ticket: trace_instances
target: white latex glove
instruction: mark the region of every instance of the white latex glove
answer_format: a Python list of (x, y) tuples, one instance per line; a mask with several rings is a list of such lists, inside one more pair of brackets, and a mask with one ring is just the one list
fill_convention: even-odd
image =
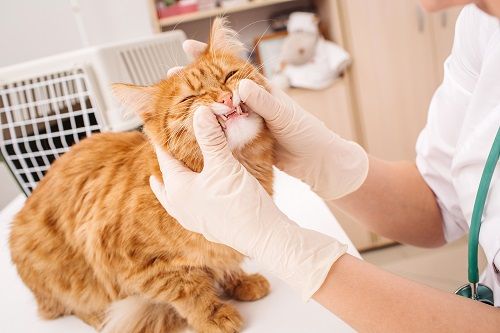
[(309, 299), (321, 286), (332, 265), (346, 250), (346, 246), (334, 239), (318, 232), (301, 228), (283, 214), (275, 205), (271, 198), (260, 184), (233, 156), (227, 145), (225, 136), (213, 113), (206, 107), (200, 107), (194, 114), (194, 131), (204, 158), (204, 167), (201, 173), (193, 172), (168, 154), (157, 149), (158, 159), (166, 188), (154, 177), (150, 177), (151, 188), (165, 209), (186, 229), (203, 234), (206, 239), (229, 246), (261, 263), (264, 267), (299, 291), (304, 299)]
[(353, 141), (346, 140), (327, 128), (320, 120), (304, 110), (280, 89), (270, 84), (270, 93), (252, 81), (245, 79), (240, 82), (239, 87), (240, 98), (249, 108), (263, 117), (267, 125), (277, 142), (275, 153), (277, 167), (289, 174), (298, 178), (310, 185), (313, 190), (325, 200), (337, 199), (358, 189), (366, 178), (368, 170), (368, 157), (363, 148)]
[[(303, 109), (287, 95), (272, 83), (268, 83), (270, 93), (251, 80), (242, 80), (239, 86), (239, 93), (242, 100), (248, 107), (263, 117), (277, 142), (276, 151), (276, 164), (278, 168), (310, 185), (313, 190), (325, 200), (337, 199), (358, 189), (366, 178), (368, 171), (368, 157), (363, 148), (353, 141), (346, 140), (327, 128), (321, 121)], [(195, 58), (205, 50), (207, 44), (192, 40), (186, 40), (183, 45), (184, 50), (190, 58)], [(182, 67), (177, 67), (169, 71), (170, 75)]]

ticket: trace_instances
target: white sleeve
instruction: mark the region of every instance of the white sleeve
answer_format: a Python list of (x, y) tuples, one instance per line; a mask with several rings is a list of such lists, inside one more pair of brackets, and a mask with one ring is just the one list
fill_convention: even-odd
[(482, 61), (482, 48), (486, 43), (479, 38), (481, 28), (478, 22), (478, 10), (474, 5), (469, 5), (462, 10), (456, 24), (453, 51), (444, 64), (444, 80), (433, 96), (429, 109), (427, 123), (418, 138), (416, 148), (417, 155), (416, 160), (417, 166), (424, 179), (436, 196), (443, 218), (444, 223), (443, 227), (446, 240), (451, 241), (456, 239), (463, 235), (468, 229), (451, 176), (451, 166), (457, 142), (468, 105), (479, 75)]

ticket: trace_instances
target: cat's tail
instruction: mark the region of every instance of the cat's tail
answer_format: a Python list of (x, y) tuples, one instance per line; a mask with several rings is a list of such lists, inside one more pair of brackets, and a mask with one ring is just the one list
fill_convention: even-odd
[(102, 333), (136, 333), (143, 332), (152, 333), (175, 332), (186, 326), (186, 322), (169, 304), (164, 304), (154, 303), (146, 299), (137, 296), (133, 296), (112, 303), (108, 309), (105, 321), (103, 327), (100, 331)]

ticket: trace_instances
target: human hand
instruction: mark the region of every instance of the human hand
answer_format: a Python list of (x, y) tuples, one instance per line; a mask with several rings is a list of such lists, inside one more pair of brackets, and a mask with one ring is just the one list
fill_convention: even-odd
[(287, 173), (300, 179), (311, 186), (313, 190), (325, 200), (330, 200), (339, 198), (354, 191), (361, 186), (367, 176), (368, 166), (368, 157), (363, 148), (353, 141), (345, 140), (329, 129), (318, 119), (303, 109), (281, 90), (269, 83), (269, 92), (249, 79), (240, 81), (239, 92), (242, 102), (252, 110), (262, 116), (277, 142), (275, 150), (276, 166)]
[[(303, 109), (281, 90), (268, 82), (269, 92), (251, 80), (244, 79), (240, 82), (238, 90), (242, 102), (252, 110), (264, 118), (269, 129), (276, 140), (275, 158), (277, 167), (291, 175), (304, 181), (319, 195), (326, 200), (337, 199), (358, 189), (366, 178), (368, 170), (368, 157), (363, 148), (353, 141), (346, 140), (327, 128), (321, 121)], [(205, 50), (206, 44), (192, 40), (186, 40), (183, 45), (184, 50), (189, 56), (194, 58)], [(172, 68), (169, 74), (179, 70), (179, 68)]]
[(193, 124), (194, 132), (204, 158), (204, 167), (200, 173), (193, 172), (167, 153), (157, 149), (158, 160), (166, 187), (154, 177), (150, 177), (151, 188), (162, 205), (186, 229), (202, 234), (208, 240), (227, 245), (256, 260), (273, 273), (299, 291), (305, 299), (310, 298), (322, 284), (333, 262), (345, 252), (346, 246), (334, 239), (315, 231), (301, 228), (283, 214), (276, 206), (269, 195), (260, 184), (232, 155), (223, 132), (211, 110), (206, 107), (200, 107), (194, 114)]

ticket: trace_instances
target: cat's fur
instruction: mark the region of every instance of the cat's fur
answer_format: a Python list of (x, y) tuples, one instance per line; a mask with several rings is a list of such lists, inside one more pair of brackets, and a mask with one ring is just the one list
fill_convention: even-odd
[[(240, 45), (233, 31), (227, 28), (224, 19), (219, 18), (214, 21), (208, 49), (184, 70), (150, 87), (115, 86), (116, 93), (128, 108), (137, 111), (144, 120), (144, 134), (138, 132), (98, 134), (84, 140), (55, 162), (14, 219), (10, 240), (12, 258), (23, 281), (34, 293), (41, 316), (47, 320), (72, 313), (102, 332), (137, 333), (172, 332), (188, 324), (198, 332), (238, 332), (242, 325), (242, 319), (235, 308), (219, 298), (221, 292), (234, 299), (245, 301), (260, 299), (270, 291), (267, 279), (258, 274), (246, 275), (239, 266), (244, 256), (228, 247), (209, 242), (200, 235), (183, 229), (161, 206), (149, 188), (149, 176), (161, 176), (151, 141), (163, 147), (193, 170), (199, 172), (203, 166), (203, 159), (192, 130), (192, 117), (196, 105), (209, 105), (218, 99), (221, 93), (234, 91), (241, 78), (248, 78), (264, 85), (263, 79), (255, 68), (237, 56)], [(258, 179), (268, 192), (272, 193), (272, 138), (259, 118), (261, 125), (258, 135), (241, 148), (233, 150), (235, 157)], [(235, 70), (239, 72), (224, 84), (226, 73)], [(192, 94), (196, 97), (181, 101)]]

